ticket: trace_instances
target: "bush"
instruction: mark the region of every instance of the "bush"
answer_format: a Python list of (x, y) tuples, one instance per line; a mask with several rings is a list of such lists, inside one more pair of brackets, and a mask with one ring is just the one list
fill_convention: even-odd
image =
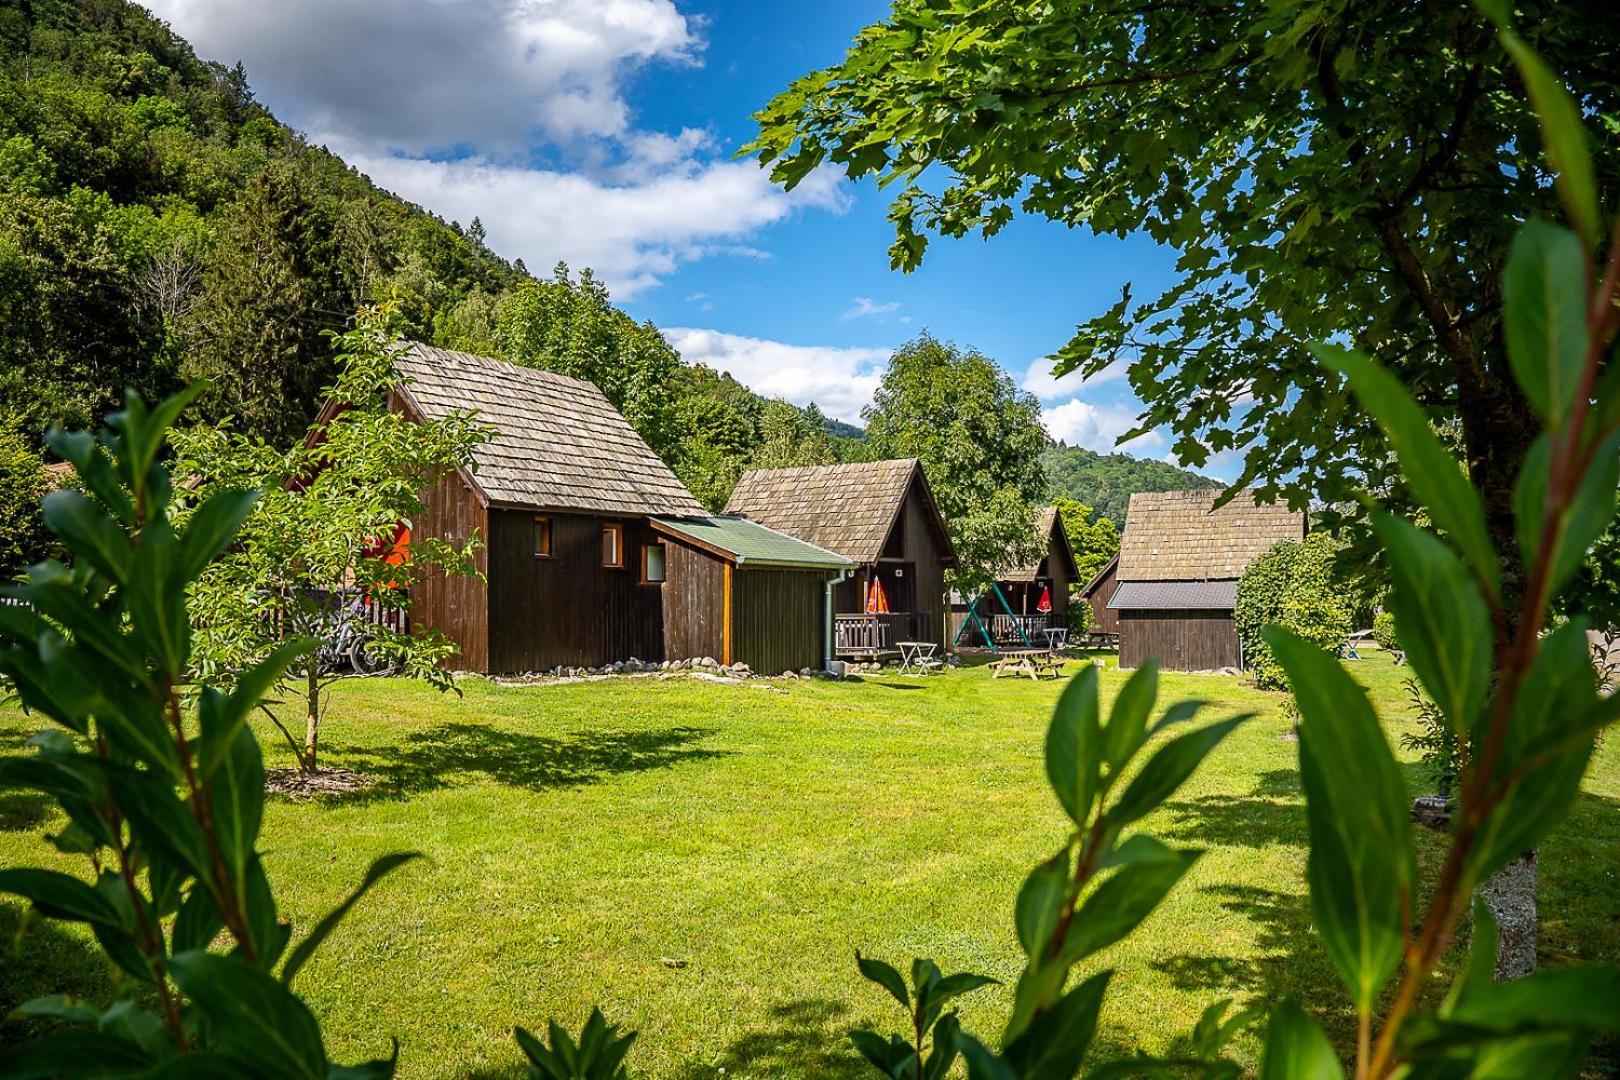
[(1338, 651), (1347, 641), (1351, 627), (1351, 608), (1345, 592), (1334, 576), (1335, 542), (1325, 534), (1311, 534), (1303, 543), (1279, 542), (1248, 567), (1238, 585), (1234, 616), (1245, 660), (1258, 686), (1267, 689), (1283, 689), (1286, 685), (1284, 674), (1260, 632), (1268, 625), (1279, 624), (1327, 651)]
[(1382, 611), (1377, 614), (1373, 620), (1372, 633), (1374, 641), (1382, 648), (1388, 651), (1394, 651), (1400, 648), (1396, 633), (1395, 619), (1392, 612)]
[(0, 425), (0, 580), (11, 580), (23, 569), (44, 556), (48, 543), (40, 506), (47, 484), (43, 461), (27, 440), (11, 428)]

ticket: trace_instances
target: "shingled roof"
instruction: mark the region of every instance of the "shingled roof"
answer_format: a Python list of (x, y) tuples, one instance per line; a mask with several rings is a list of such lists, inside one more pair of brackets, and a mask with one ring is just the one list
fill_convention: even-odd
[(1061, 549), (1067, 561), (1068, 574), (1071, 578), (1077, 574), (1077, 568), (1071, 544), (1055, 506), (1047, 506), (1037, 510), (1036, 534), (1041, 546), (1041, 555), (1034, 563), (1014, 570), (1004, 575), (1000, 581), (1032, 583), (1039, 579), (1041, 566), (1047, 557), (1054, 532), (1061, 540)]
[(1248, 489), (1237, 492), (1230, 502), (1218, 509), (1213, 506), (1220, 492), (1212, 490), (1132, 494), (1119, 554), (1118, 581), (1184, 581), (1238, 579), (1249, 564), (1280, 540), (1300, 541), (1305, 535), (1305, 516), (1280, 504), (1258, 505)]
[(917, 459), (908, 458), (834, 465), (748, 470), (739, 480), (726, 507), (726, 514), (740, 515), (865, 565), (877, 562), (899, 515), (912, 482), (917, 483), (927, 512), (934, 521), (948, 566), (955, 564), (946, 530)]
[(620, 516), (663, 515), (703, 515), (703, 508), (594, 384), (586, 380), (412, 342), (396, 362), (402, 396), (423, 418), (438, 419), (458, 410), (473, 410), (495, 433), (474, 451), (473, 481), (489, 503), (503, 506)]

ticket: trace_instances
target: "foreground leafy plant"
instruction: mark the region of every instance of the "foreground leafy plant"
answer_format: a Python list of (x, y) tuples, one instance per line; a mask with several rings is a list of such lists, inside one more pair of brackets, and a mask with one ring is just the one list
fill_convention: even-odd
[(549, 1047), (521, 1026), (515, 1029), (516, 1040), (530, 1062), (528, 1076), (537, 1080), (622, 1080), (627, 1075), (622, 1063), (637, 1035), (636, 1031), (621, 1035), (617, 1027), (608, 1023), (599, 1009), (593, 1009), (577, 1042), (554, 1020), (548, 1026)]
[[(850, 1033), (858, 1049), (877, 1069), (895, 1080), (937, 1080), (948, 1072), (958, 1055), (957, 1038), (961, 1026), (955, 1014), (943, 1012), (946, 1005), (956, 998), (997, 981), (985, 976), (965, 972), (945, 977), (934, 962), (918, 958), (912, 965), (912, 983), (909, 989), (899, 972), (886, 962), (857, 954), (857, 965), (862, 975), (887, 990), (908, 1014), (912, 1024), (912, 1040), (894, 1034), (886, 1038), (868, 1030), (857, 1030)], [(931, 1038), (933, 1046), (931, 1052), (926, 1049)]]
[[(189, 709), (183, 699), (192, 642), (186, 589), (228, 545), (257, 498), (251, 491), (219, 491), (200, 504), (180, 529), (168, 517), (171, 482), (159, 459), (168, 426), (194, 394), (192, 390), (149, 411), (133, 393), (100, 442), (84, 434), (50, 433), (51, 448), (73, 465), (85, 491), (59, 490), (44, 501), (44, 518), (74, 561), (40, 563), (4, 595), (22, 603), (0, 607), (0, 668), (25, 707), (58, 725), (35, 738), (36, 756), (0, 760), (0, 787), (34, 789), (55, 798), (69, 822), (51, 841), (59, 851), (87, 857), (92, 883), (58, 871), (29, 867), (0, 870), (0, 890), (21, 896), (41, 915), (86, 924), (113, 963), (137, 990), (103, 1011), (64, 997), (40, 998), (22, 1005), (21, 1014), (84, 1023), (87, 1028), (54, 1034), (8, 1051), (0, 1066), (5, 1075), (132, 1075), (185, 1068), (188, 1074), (323, 1077), (331, 1072), (318, 1023), (290, 986), (297, 973), (363, 894), (414, 854), (377, 859), (351, 896), (294, 945), (291, 925), (281, 920), (257, 845), (265, 798), (263, 760), (247, 719), (286, 666), (311, 647), (306, 641), (290, 641), (241, 675), (231, 693), (204, 688)], [(345, 1075), (389, 1075), (393, 1060), (384, 1058)]]

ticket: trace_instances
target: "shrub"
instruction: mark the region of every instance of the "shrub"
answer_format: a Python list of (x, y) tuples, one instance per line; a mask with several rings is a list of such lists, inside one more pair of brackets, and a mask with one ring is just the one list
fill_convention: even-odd
[(1245, 660), (1258, 686), (1268, 689), (1283, 689), (1286, 679), (1261, 632), (1266, 625), (1281, 625), (1321, 648), (1336, 652), (1346, 643), (1351, 627), (1351, 608), (1344, 589), (1336, 579), (1333, 564), (1338, 545), (1328, 536), (1317, 532), (1300, 543), (1279, 542), (1248, 567), (1238, 585), (1234, 616)]
[(46, 535), (40, 509), (40, 500), (47, 486), (43, 460), (24, 437), (12, 428), (0, 424), (0, 580), (10, 580), (24, 568), (44, 555), (46, 547)]
[(1379, 646), (1387, 651), (1394, 651), (1399, 649), (1394, 616), (1392, 612), (1382, 611), (1377, 614), (1373, 621), (1372, 631), (1374, 640)]

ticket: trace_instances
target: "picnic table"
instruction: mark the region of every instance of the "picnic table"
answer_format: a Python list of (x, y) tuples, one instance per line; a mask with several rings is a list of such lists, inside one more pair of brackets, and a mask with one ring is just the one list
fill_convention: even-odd
[(1049, 651), (1055, 652), (1066, 647), (1069, 629), (1063, 625), (1058, 627), (1046, 627), (1041, 631), (1046, 638)]
[(1064, 661), (1058, 653), (1052, 650), (1031, 649), (1010, 651), (1003, 654), (991, 664), (994, 678), (999, 678), (1006, 674), (1026, 674), (1032, 679), (1038, 681), (1044, 677), (1060, 678)]
[(936, 657), (939, 644), (929, 641), (901, 641), (896, 643), (901, 655), (900, 674), (912, 673), (923, 675), (943, 669), (943, 662)]

